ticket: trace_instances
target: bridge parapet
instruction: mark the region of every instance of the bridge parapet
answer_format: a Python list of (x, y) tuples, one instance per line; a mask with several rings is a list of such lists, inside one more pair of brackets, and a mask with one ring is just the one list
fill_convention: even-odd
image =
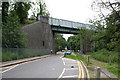
[(40, 21), (45, 22), (51, 25), (56, 26), (64, 27), (69, 28), (80, 29), (81, 27), (84, 28), (90, 29), (90, 26), (94, 26), (93, 25), (81, 23), (80, 22), (76, 22), (67, 20), (54, 18), (46, 16), (43, 16), (39, 15), (38, 18), (38, 20), (42, 20)]
[(90, 25), (89, 24), (85, 24), (78, 22), (71, 21), (60, 19), (49, 17), (49, 23), (50, 25), (59, 26), (71, 28), (75, 28), (79, 29), (82, 28), (80, 27), (89, 28)]

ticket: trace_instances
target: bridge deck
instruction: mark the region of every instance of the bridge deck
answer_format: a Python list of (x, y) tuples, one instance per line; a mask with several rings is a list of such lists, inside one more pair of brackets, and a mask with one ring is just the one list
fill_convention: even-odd
[(50, 25), (59, 26), (63, 27), (72, 28), (80, 29), (81, 27), (88, 28), (91, 26), (91, 25), (78, 22), (71, 21), (60, 19), (49, 17), (49, 23)]
[(65, 33), (78, 34), (79, 33), (79, 29), (82, 28), (90, 29), (90, 26), (94, 26), (93, 25), (81, 23), (80, 22), (76, 22), (67, 20), (54, 18), (46, 16), (40, 16), (42, 15), (38, 16), (38, 20), (40, 20), (44, 22), (49, 23), (50, 26), (51, 24), (51, 27), (52, 31), (61, 33)]

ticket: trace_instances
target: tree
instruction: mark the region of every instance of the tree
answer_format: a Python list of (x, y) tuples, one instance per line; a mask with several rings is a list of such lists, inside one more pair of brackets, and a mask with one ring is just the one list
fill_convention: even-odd
[(113, 12), (107, 17), (106, 16), (107, 23), (106, 32), (105, 36), (106, 34), (108, 41), (109, 39), (109, 44), (108, 42), (107, 46), (109, 50), (120, 51), (120, 46), (119, 48), (120, 42), (119, 38), (120, 40), (120, 26), (119, 28), (120, 24), (120, 9), (119, 11)]
[(9, 2), (2, 2), (2, 21), (3, 23), (6, 22), (7, 19), (6, 18), (8, 15), (9, 6)]
[(10, 11), (10, 12), (7, 18), (6, 17), (6, 22), (2, 27), (2, 46), (6, 48), (19, 48), (17, 47), (21, 48), (25, 47), (25, 43), (24, 34), (22, 31), (19, 21), (19, 17), (17, 15), (15, 11)]
[(18, 16), (20, 20), (20, 23), (25, 24), (25, 21), (28, 17), (28, 10), (29, 10), (31, 6), (30, 2), (16, 2), (14, 8), (14, 9), (16, 12), (16, 13)]
[[(34, 6), (36, 6), (31, 8), (32, 14), (33, 17), (38, 17), (38, 15), (45, 16), (50, 16), (50, 14), (48, 10), (47, 11), (47, 7), (44, 1), (42, 0), (37, 1), (39, 2), (31, 2), (31, 5)], [(39, 18), (37, 18), (37, 19), (38, 19)]]
[(60, 35), (56, 34), (55, 37), (55, 47), (56, 45), (55, 49), (58, 51), (59, 50), (64, 50), (67, 45), (67, 43), (65, 39), (64, 37), (63, 39), (63, 35)]
[[(96, 1), (95, 0), (94, 5), (97, 4), (98, 4), (99, 12), (100, 12), (99, 15), (101, 15), (100, 18), (101, 19), (94, 22), (97, 24), (101, 24), (97, 26), (97, 28), (99, 31), (98, 30), (94, 37), (94, 39), (96, 43), (95, 45), (99, 47), (98, 50), (103, 48), (107, 49), (111, 51), (120, 51), (120, 46), (119, 48), (120, 43), (120, 39), (119, 41), (120, 35), (120, 26), (119, 28), (120, 22), (120, 2), (118, 1), (117, 0), (112, 2), (108, 1), (104, 2), (106, 1), (99, 0), (101, 1)], [(109, 14), (105, 15), (104, 14), (102, 11), (102, 9), (104, 9), (109, 10)], [(104, 24), (101, 23), (105, 22), (104, 23)], [(100, 29), (101, 27), (101, 31)]]
[(39, 7), (38, 10), (38, 15), (47, 16), (51, 15), (50, 14), (48, 10), (47, 9), (45, 2), (42, 0), (39, 1), (41, 2), (36, 2)]
[(80, 50), (80, 39), (79, 35), (73, 35), (75, 36), (70, 36), (67, 41), (67, 48), (73, 50)]
[(80, 45), (81, 49), (80, 49), (82, 53), (90, 52), (93, 51), (93, 45), (94, 47), (93, 42), (93, 40), (92, 39), (94, 35), (95, 31), (94, 30), (81, 28), (80, 31), (79, 35), (80, 39)]

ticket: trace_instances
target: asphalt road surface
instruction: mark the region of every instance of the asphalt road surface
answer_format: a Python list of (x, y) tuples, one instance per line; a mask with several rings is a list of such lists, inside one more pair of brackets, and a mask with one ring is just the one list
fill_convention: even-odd
[(63, 55), (64, 54), (58, 54), (60, 55), (55, 55), (45, 58), (34, 61), (33, 61), (23, 64), (16, 65), (9, 69), (2, 72), (2, 78), (73, 78), (71, 77), (76, 78), (78, 77), (78, 68), (77, 61), (71, 59), (61, 58)]

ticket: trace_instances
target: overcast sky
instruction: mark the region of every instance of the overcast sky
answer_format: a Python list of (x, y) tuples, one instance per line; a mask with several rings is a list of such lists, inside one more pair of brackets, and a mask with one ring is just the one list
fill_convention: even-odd
[[(90, 23), (88, 22), (89, 20), (90, 19), (94, 19), (94, 16), (96, 16), (96, 13), (91, 9), (91, 5), (93, 1), (94, 0), (44, 0), (46, 4), (47, 8), (50, 13), (50, 16), (56, 18), (68, 20), (78, 22), (85, 23)], [(66, 39), (71, 35), (67, 34), (65, 35), (63, 35), (65, 39)]]
[[(94, 0), (45, 0), (46, 6), (47, 4), (47, 8), (49, 11), (51, 16), (55, 18), (57, 18), (69, 20), (83, 23), (88, 23), (89, 19), (94, 19), (94, 16), (97, 14), (91, 9), (91, 5), (93, 1)], [(67, 39), (70, 35), (65, 35), (63, 36)]]
[(52, 17), (58, 18), (65, 19), (69, 20), (74, 21), (85, 23), (88, 23), (88, 19), (93, 19), (95, 15), (96, 15), (94, 11), (92, 11), (91, 6), (91, 5), (93, 1), (94, 0), (45, 0), (47, 7)]

